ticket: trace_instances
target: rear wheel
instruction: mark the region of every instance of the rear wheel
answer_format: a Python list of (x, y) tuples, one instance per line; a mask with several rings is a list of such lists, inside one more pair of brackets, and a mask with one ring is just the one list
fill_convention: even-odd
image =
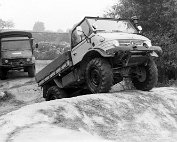
[(110, 90), (113, 83), (113, 75), (111, 65), (110, 66), (109, 62), (102, 58), (93, 58), (88, 64), (86, 68), (86, 81), (88, 89), (93, 93), (99, 93), (108, 92)]
[(26, 66), (24, 69), (24, 72), (28, 72), (28, 68)]
[(35, 65), (31, 65), (33, 66), (29, 66), (27, 69), (29, 78), (30, 77), (34, 77), (35, 75), (35, 71), (36, 73), (35, 69)]
[(132, 82), (135, 88), (140, 90), (147, 91), (151, 90), (156, 84), (158, 80), (158, 72), (157, 67), (154, 61), (153, 60), (149, 60), (148, 64), (145, 66), (146, 65), (139, 66), (134, 70), (133, 74), (134, 74), (132, 78)]
[(7, 69), (2, 69), (1, 67), (0, 72), (0, 79), (3, 80), (7, 79), (7, 75), (8, 71)]
[(49, 88), (46, 94), (46, 101), (48, 101), (58, 99), (66, 98), (67, 96), (66, 92), (62, 89), (56, 86), (53, 86)]

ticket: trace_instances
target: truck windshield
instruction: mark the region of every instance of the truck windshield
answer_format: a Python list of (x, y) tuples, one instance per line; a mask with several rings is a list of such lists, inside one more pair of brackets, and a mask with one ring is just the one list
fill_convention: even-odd
[(135, 28), (131, 23), (129, 20), (118, 20), (102, 19), (88, 19), (88, 20), (90, 24), (93, 28), (95, 31), (100, 32), (117, 32), (132, 33), (138, 33), (138, 32)]
[(16, 40), (18, 39), (14, 40), (10, 39), (11, 40), (7, 39), (9, 40), (5, 39), (6, 40), (2, 39), (1, 42), (1, 48), (2, 52), (4, 50), (8, 51), (7, 50), (13, 51), (11, 50), (15, 51), (26, 50), (31, 50), (30, 40), (28, 39), (24, 39), (18, 40), (20, 39)]

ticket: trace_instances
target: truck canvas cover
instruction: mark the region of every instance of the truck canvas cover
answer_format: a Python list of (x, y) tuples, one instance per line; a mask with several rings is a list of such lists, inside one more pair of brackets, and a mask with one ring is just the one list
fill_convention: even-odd
[(38, 83), (46, 77), (50, 75), (50, 74), (54, 72), (61, 66), (66, 62), (69, 60), (71, 60), (71, 54), (69, 50), (68, 52), (66, 52), (61, 55), (49, 64), (43, 69), (36, 74), (35, 78), (37, 83)]
[(1, 32), (0, 34), (0, 38), (14, 37), (25, 37), (32, 38), (32, 34), (30, 32), (22, 31), (9, 31), (5, 32)]

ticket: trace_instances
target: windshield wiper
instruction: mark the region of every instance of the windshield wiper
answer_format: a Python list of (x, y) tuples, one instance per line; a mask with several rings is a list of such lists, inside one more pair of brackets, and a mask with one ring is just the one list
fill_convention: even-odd
[(105, 32), (105, 30), (101, 29), (96, 29), (93, 31), (98, 32)]
[(117, 30), (113, 30), (110, 32), (121, 32), (123, 31)]

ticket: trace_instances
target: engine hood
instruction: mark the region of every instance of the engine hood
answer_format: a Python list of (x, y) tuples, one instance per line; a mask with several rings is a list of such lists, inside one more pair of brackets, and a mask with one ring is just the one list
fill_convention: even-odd
[(141, 35), (134, 34), (122, 33), (98, 33), (97, 35), (101, 36), (106, 39), (108, 40), (121, 39), (128, 39), (133, 40), (131, 39), (135, 40), (133, 39), (137, 40), (135, 39), (140, 40), (149, 40), (149, 39)]

